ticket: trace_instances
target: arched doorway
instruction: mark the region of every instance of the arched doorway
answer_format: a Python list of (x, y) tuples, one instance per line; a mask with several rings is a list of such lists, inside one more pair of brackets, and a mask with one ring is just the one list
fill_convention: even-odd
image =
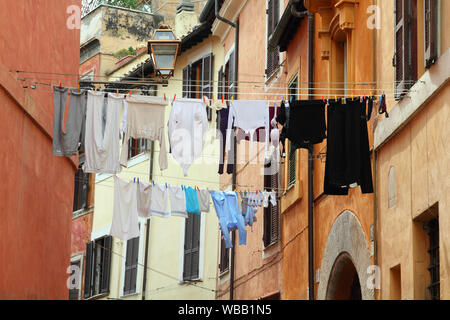
[(327, 289), (326, 300), (362, 300), (361, 287), (357, 271), (349, 254), (344, 252), (337, 258), (331, 272)]
[(323, 253), (319, 276), (319, 282), (317, 290), (317, 300), (332, 299), (357, 299), (370, 300), (374, 299), (374, 289), (367, 285), (369, 276), (368, 271), (371, 264), (367, 238), (361, 225), (355, 215), (351, 212), (346, 210), (337, 217), (332, 226), (329, 232), (327, 241)]

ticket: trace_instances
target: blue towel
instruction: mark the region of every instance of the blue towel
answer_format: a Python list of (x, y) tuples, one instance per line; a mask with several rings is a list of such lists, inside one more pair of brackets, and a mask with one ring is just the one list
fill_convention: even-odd
[(189, 188), (185, 188), (186, 204), (186, 211), (193, 214), (196, 214), (201, 215), (200, 211), (198, 198), (196, 190), (191, 187), (187, 187)]

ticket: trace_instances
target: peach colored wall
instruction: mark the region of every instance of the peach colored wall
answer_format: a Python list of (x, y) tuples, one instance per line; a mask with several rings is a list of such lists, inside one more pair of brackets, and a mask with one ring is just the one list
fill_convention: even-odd
[[(413, 299), (417, 296), (424, 296), (425, 292), (414, 292), (414, 273), (412, 237), (413, 218), (423, 212), (435, 203), (439, 201), (440, 255), (440, 275), (441, 299), (450, 299), (450, 265), (449, 261), (450, 243), (450, 238), (446, 230), (450, 230), (450, 217), (448, 213), (450, 205), (449, 170), (450, 157), (446, 150), (448, 138), (450, 132), (447, 124), (449, 117), (450, 86), (448, 85), (420, 112), (416, 115), (414, 119), (383, 147), (378, 152), (378, 160), (377, 175), (378, 183), (379, 233), (380, 240), (381, 294), (381, 299), (389, 299), (389, 269), (397, 264), (401, 263), (402, 299)], [(396, 205), (392, 208), (388, 208), (388, 174), (391, 166), (395, 166), (396, 180)]]

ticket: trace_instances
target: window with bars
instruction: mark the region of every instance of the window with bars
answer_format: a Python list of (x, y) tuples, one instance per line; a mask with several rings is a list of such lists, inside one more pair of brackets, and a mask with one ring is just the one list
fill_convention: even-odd
[[(204, 95), (210, 99), (212, 98), (213, 90), (213, 54), (208, 54), (199, 60), (195, 62), (190, 64), (183, 69), (182, 90), (182, 96), (186, 98), (190, 98), (201, 99)], [(210, 108), (206, 108), (207, 116), (209, 121), (211, 120), (212, 116)]]
[[(264, 176), (264, 190), (269, 191), (275, 190), (277, 197), (277, 205), (273, 206), (270, 200), (267, 208), (264, 208), (264, 229), (263, 238), (264, 246), (266, 247), (275, 242), (279, 240), (279, 213), (278, 209), (279, 205), (278, 192), (278, 170), (271, 170), (273, 174)], [(265, 165), (266, 171), (270, 170), (270, 166), (273, 165), (273, 162)]]
[(109, 293), (110, 271), (111, 260), (112, 238), (111, 236), (106, 236), (93, 241), (86, 243), (86, 259), (84, 291), (84, 298), (86, 299), (101, 294)]
[(188, 217), (185, 221), (185, 235), (184, 248), (183, 271), (183, 281), (188, 281), (197, 280), (199, 277), (200, 239), (200, 235), (201, 215), (196, 214), (188, 213)]
[(127, 241), (126, 250), (125, 270), (124, 277), (124, 282), (123, 293), (124, 295), (136, 293), (137, 281), (138, 265), (139, 243), (139, 237), (137, 237)]
[(425, 223), (424, 224), (424, 228), (428, 235), (429, 239), (429, 247), (428, 251), (430, 259), (430, 264), (428, 268), (430, 275), (430, 285), (426, 288), (429, 290), (430, 294), (432, 300), (440, 300), (440, 272), (439, 239), (439, 223), (438, 218), (434, 218)]
[(393, 63), (395, 70), (395, 98), (398, 100), (402, 98), (412, 86), (417, 79), (417, 0), (395, 0), (395, 49)]
[(273, 49), (269, 47), (268, 43), (278, 23), (279, 19), (279, 0), (268, 0), (267, 17), (267, 62), (266, 75), (269, 77), (275, 72), (278, 67), (279, 63), (279, 51), (278, 47)]

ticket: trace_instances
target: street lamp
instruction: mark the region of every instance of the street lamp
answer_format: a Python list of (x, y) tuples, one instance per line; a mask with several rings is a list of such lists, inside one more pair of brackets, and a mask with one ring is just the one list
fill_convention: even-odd
[(174, 75), (174, 71), (175, 65), (181, 40), (176, 39), (176, 37), (172, 30), (167, 26), (160, 26), (154, 33), (152, 39), (148, 41), (148, 52), (151, 56), (155, 69), (156, 75), (162, 78), (166, 79)]

